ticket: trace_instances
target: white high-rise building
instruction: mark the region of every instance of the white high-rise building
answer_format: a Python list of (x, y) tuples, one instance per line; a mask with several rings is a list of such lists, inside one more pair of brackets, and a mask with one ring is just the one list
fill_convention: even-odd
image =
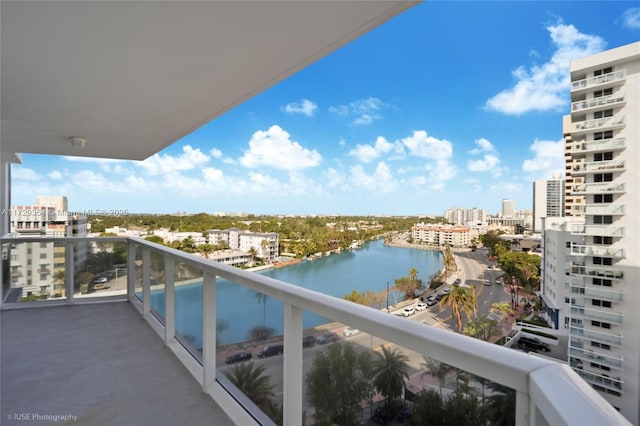
[(559, 177), (554, 177), (553, 179), (545, 180), (535, 180), (533, 186), (533, 203), (534, 231), (539, 232), (542, 228), (542, 217), (560, 217), (564, 215), (565, 196), (565, 180)]
[(569, 355), (576, 371), (626, 417), (634, 424), (640, 424), (640, 242), (640, 138), (640, 41), (574, 61), (571, 65), (571, 115), (570, 134), (573, 148), (570, 154), (572, 177), (583, 177), (583, 183), (573, 185), (572, 194), (584, 197), (585, 225), (576, 227), (572, 233), (585, 239), (583, 245), (571, 244), (570, 287), (573, 291), (570, 306)]
[(503, 199), (502, 202), (502, 217), (513, 217), (515, 214), (515, 202), (511, 200), (507, 199)]

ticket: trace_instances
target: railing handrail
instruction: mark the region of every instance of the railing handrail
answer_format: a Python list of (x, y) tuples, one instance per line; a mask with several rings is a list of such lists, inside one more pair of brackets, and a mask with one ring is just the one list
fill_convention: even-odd
[[(404, 348), (441, 360), (445, 360), (449, 364), (513, 389), (520, 395), (531, 398), (550, 424), (581, 424), (587, 419), (603, 424), (621, 423), (622, 416), (604, 402), (600, 395), (565, 365), (548, 360), (536, 358), (523, 353), (456, 333), (428, 326), (331, 296), (258, 274), (219, 263), (135, 237), (90, 237), (84, 241), (129, 242), (129, 248), (138, 245), (150, 251), (173, 257), (172, 263), (179, 261), (203, 270), (203, 276), (218, 276), (284, 302), (285, 308), (289, 305), (301, 310), (308, 310), (331, 320), (347, 324)], [(12, 242), (77, 242), (79, 238), (70, 237), (58, 238), (27, 238), (0, 239), (1, 244)], [(572, 399), (581, 409), (568, 411), (554, 396), (571, 394)], [(522, 405), (526, 401), (519, 399), (517, 412), (528, 413), (531, 423), (535, 418), (535, 414)], [(149, 293), (149, 283), (143, 283), (145, 294)], [(128, 262), (129, 275), (135, 266)], [(174, 285), (172, 281), (166, 288), (171, 292)], [(207, 376), (206, 359), (202, 366)], [(516, 422), (521, 423), (523, 419), (516, 416)], [(207, 286), (207, 280), (203, 280), (203, 286)], [(285, 348), (293, 346), (285, 342)]]

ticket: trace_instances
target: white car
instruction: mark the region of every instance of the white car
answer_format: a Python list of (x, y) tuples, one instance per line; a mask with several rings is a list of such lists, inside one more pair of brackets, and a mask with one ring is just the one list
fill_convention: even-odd
[(425, 303), (420, 302), (415, 305), (415, 309), (418, 311), (422, 311), (427, 309), (427, 304)]
[(451, 291), (450, 288), (446, 288), (444, 289), (443, 289), (442, 293), (445, 294), (451, 293), (449, 292)]
[(415, 314), (415, 308), (411, 307), (407, 307), (409, 308), (404, 308), (401, 314), (403, 315), (401, 316), (407, 317)]
[(427, 306), (432, 306), (436, 304), (437, 302), (436, 298), (433, 296), (429, 296), (426, 300), (426, 301)]
[(343, 330), (343, 334), (345, 337), (349, 337), (360, 333), (360, 330), (354, 328), (348, 327)]
[(489, 286), (491, 285), (491, 281), (487, 279), (485, 281), (484, 279), (484, 284), (485, 286)]

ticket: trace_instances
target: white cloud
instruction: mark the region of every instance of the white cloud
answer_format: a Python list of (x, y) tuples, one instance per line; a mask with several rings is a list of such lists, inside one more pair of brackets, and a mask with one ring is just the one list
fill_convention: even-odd
[(316, 103), (306, 99), (303, 99), (297, 102), (292, 102), (281, 108), (282, 111), (291, 114), (302, 114), (308, 117), (312, 117), (317, 109), (317, 105)]
[(378, 136), (374, 144), (372, 145), (367, 144), (361, 145), (359, 144), (349, 152), (349, 155), (356, 157), (360, 162), (368, 163), (380, 157), (393, 151), (400, 153), (403, 152), (403, 146), (398, 142), (393, 143), (388, 141), (382, 136)]
[(53, 180), (58, 180), (62, 179), (62, 173), (58, 171), (53, 171), (48, 174), (48, 177)]
[(456, 166), (445, 159), (440, 159), (434, 164), (428, 165), (424, 168), (430, 171), (428, 180), (431, 188), (435, 190), (442, 191), (444, 188), (446, 182), (456, 176), (457, 172)]
[(249, 142), (249, 148), (239, 160), (240, 164), (249, 168), (253, 168), (264, 166), (282, 170), (297, 170), (316, 166), (321, 162), (322, 158), (320, 154), (315, 150), (311, 150), (303, 147), (297, 142), (290, 140), (290, 135), (277, 125), (274, 125), (266, 131), (256, 131)]
[(528, 178), (532, 180), (546, 178), (551, 178), (556, 173), (564, 174), (565, 161), (564, 158), (564, 142), (562, 139), (558, 141), (553, 141), (535, 140), (529, 149), (534, 154), (533, 158), (525, 160), (522, 165), (522, 170), (530, 174)]
[(474, 154), (478, 154), (484, 152), (490, 153), (495, 152), (495, 148), (493, 144), (488, 140), (484, 138), (481, 138), (474, 141), (477, 146), (477, 148), (475, 148), (469, 151), (469, 153)]
[(621, 18), (622, 26), (634, 30), (640, 29), (640, 7), (633, 7), (625, 10)]
[(569, 71), (570, 61), (599, 52), (606, 47), (606, 43), (601, 37), (581, 33), (572, 25), (559, 24), (547, 26), (555, 50), (550, 60), (539, 66), (534, 66), (528, 71), (522, 65), (512, 72), (516, 82), (514, 86), (499, 93), (486, 102), (486, 107), (506, 114), (519, 115), (531, 111), (541, 111), (558, 109), (566, 105), (568, 101), (566, 94), (569, 87)]
[(192, 170), (208, 162), (211, 157), (201, 152), (199, 148), (194, 149), (189, 145), (185, 145), (182, 149), (183, 151), (180, 155), (174, 156), (167, 154), (155, 154), (151, 157), (137, 164), (143, 168), (149, 175), (166, 175), (177, 171)]
[(350, 176), (349, 181), (356, 187), (384, 193), (392, 192), (398, 188), (398, 182), (394, 179), (390, 170), (387, 164), (383, 162), (379, 162), (374, 172), (370, 175), (366, 174), (366, 173), (361, 165), (355, 165), (350, 168)]
[(332, 106), (328, 108), (330, 112), (341, 116), (350, 117), (355, 117), (351, 124), (354, 125), (369, 125), (374, 121), (382, 118), (380, 111), (386, 104), (378, 98), (372, 97), (368, 97), (370, 98), (357, 100), (346, 105)]
[(484, 155), (482, 159), (475, 160), (471, 160), (467, 163), (467, 167), (469, 171), (476, 172), (484, 172), (491, 171), (495, 170), (500, 163), (500, 159), (494, 155), (488, 154)]
[(426, 131), (420, 130), (418, 131), (413, 131), (413, 135), (401, 140), (402, 144), (408, 148), (410, 154), (417, 157), (435, 160), (442, 160), (450, 158), (453, 151), (451, 142), (443, 139), (438, 139), (428, 135)]
[(34, 181), (41, 180), (42, 176), (36, 172), (31, 169), (26, 168), (19, 166), (13, 166), (11, 173), (11, 178), (17, 180)]
[(344, 185), (346, 180), (345, 177), (336, 170), (330, 167), (325, 174), (326, 178), (326, 182), (329, 187), (339, 187)]
[(210, 155), (214, 158), (219, 159), (223, 157), (223, 155), (222, 151), (216, 148), (212, 148), (209, 152)]

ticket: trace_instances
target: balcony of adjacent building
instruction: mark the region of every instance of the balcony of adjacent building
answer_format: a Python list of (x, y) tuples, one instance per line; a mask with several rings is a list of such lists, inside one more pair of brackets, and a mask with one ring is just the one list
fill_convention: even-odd
[(608, 245), (587, 245), (572, 243), (570, 254), (576, 256), (587, 256), (608, 257), (616, 259), (624, 259), (624, 249), (612, 247)]
[(599, 331), (579, 326), (571, 325), (569, 329), (569, 335), (579, 338), (587, 339), (607, 344), (618, 347), (622, 346), (624, 339), (622, 334), (611, 333), (607, 332)]
[(624, 150), (626, 146), (624, 137), (618, 137), (614, 138), (610, 138), (597, 140), (581, 141), (573, 143), (570, 151), (572, 155), (584, 154), (601, 151), (610, 151), (612, 152)]
[(572, 194), (576, 195), (599, 194), (621, 194), (626, 192), (625, 185), (624, 183), (616, 182), (595, 182), (591, 183), (585, 183), (572, 186)]
[(586, 349), (582, 347), (582, 343), (571, 340), (569, 344), (568, 355), (572, 357), (577, 358), (590, 363), (592, 362), (612, 368), (620, 370), (624, 369), (624, 361), (623, 357), (606, 354), (601, 351), (598, 351), (590, 349)]
[[(44, 412), (68, 411), (85, 421), (90, 418), (101, 424), (145, 424), (153, 417), (153, 424), (243, 424), (273, 424), (272, 420), (227, 377), (226, 356), (242, 348), (252, 352), (256, 346), (264, 344), (247, 337), (238, 342), (226, 336), (228, 324), (243, 320), (250, 314), (245, 301), (255, 302), (257, 293), (270, 303), (270, 316), (276, 315), (281, 323), (280, 335), (271, 340), (282, 343), (284, 355), (257, 360), (255, 364), (264, 365), (273, 379), (276, 402), (283, 405), (283, 425), (303, 425), (302, 411), (313, 416), (305, 396), (306, 376), (313, 355), (326, 350), (324, 345), (303, 349), (303, 337), (307, 332), (304, 319), (308, 313), (326, 318), (328, 329), (349, 325), (360, 330), (359, 339), (349, 342), (358, 352), (372, 352), (381, 345), (396, 348), (410, 357), (411, 380), (422, 381), (424, 356), (437, 359), (515, 391), (515, 405), (510, 415), (516, 425), (584, 424), (595, 419), (600, 424), (625, 424), (625, 419), (566, 365), (540, 358), (342, 300), (135, 238), (92, 238), (86, 265), (80, 271), (73, 263), (72, 253), (79, 238), (54, 239), (65, 244), (66, 260), (64, 282), (67, 292), (64, 298), (2, 304), (2, 370), (3, 410), (32, 413), (35, 406)], [(23, 244), (53, 244), (53, 239), (2, 239), (3, 257), (7, 263), (10, 251)], [(185, 303), (184, 294), (195, 290), (194, 304)], [(200, 310), (193, 323), (200, 325), (190, 330), (185, 322)], [(105, 256), (92, 256), (104, 252), (119, 258), (104, 264)], [(242, 301), (232, 299), (230, 289), (244, 295)], [(20, 362), (26, 352), (32, 354), (28, 365)], [(262, 323), (260, 304), (256, 321)], [(571, 394), (571, 405), (562, 402)], [(75, 395), (61, 399), (54, 395)], [(125, 258), (125, 268), (117, 268)]]
[(625, 162), (621, 159), (615, 159), (613, 160), (582, 162), (574, 162), (571, 171), (573, 176), (578, 176), (597, 173), (617, 173), (625, 171)]
[(622, 107), (625, 103), (625, 97), (624, 93), (615, 93), (610, 95), (594, 97), (587, 99), (583, 99), (572, 102), (571, 107), (571, 112), (581, 112), (594, 111), (602, 108), (615, 107)]
[(624, 324), (624, 314), (616, 312), (587, 308), (579, 306), (571, 306), (570, 313), (571, 311), (572, 316), (578, 316), (594, 320), (599, 320), (617, 324)]
[(623, 393), (623, 386), (624, 382), (620, 376), (612, 377), (605, 373), (597, 373), (583, 369), (574, 368), (574, 371), (588, 383), (592, 385), (595, 389), (619, 396)]
[(601, 89), (618, 86), (624, 84), (626, 75), (625, 70), (621, 70), (597, 76), (576, 80), (571, 82), (571, 91), (572, 95), (576, 94), (583, 91), (591, 90), (595, 88)]
[(621, 267), (618, 267), (614, 265), (605, 265), (601, 266), (593, 265), (587, 265), (583, 262), (572, 261), (571, 264), (570, 274), (590, 278), (600, 278), (612, 280), (621, 280), (625, 277)]
[(619, 226), (614, 224), (600, 225), (579, 225), (573, 224), (570, 229), (572, 233), (577, 235), (592, 236), (600, 236), (623, 237), (624, 235), (624, 227)]
[(615, 115), (615, 116), (593, 119), (576, 121), (572, 123), (572, 128), (571, 132), (573, 137), (580, 134), (598, 131), (603, 131), (619, 129), (624, 127), (626, 122), (624, 115)]
[(603, 289), (604, 288), (598, 288), (598, 286), (586, 285), (583, 280), (576, 280), (571, 282), (570, 287), (570, 292), (574, 295), (584, 296), (600, 300), (616, 303), (624, 301), (624, 291)]

